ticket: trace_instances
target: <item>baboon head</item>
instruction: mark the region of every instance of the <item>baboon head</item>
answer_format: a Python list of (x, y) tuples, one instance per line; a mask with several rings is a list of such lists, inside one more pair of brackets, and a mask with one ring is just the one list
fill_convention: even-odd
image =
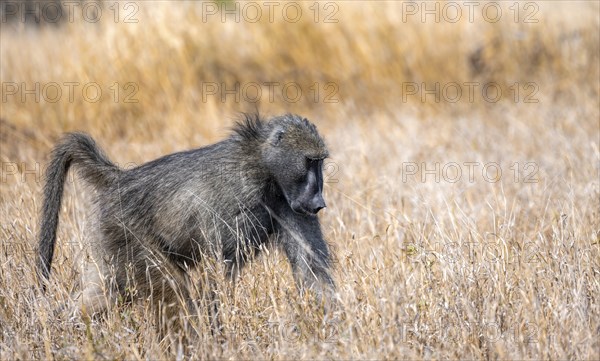
[(263, 159), (269, 171), (283, 192), (284, 196), (292, 210), (298, 213), (313, 215), (326, 206), (322, 193), (323, 189), (323, 160), (329, 156), (324, 141), (318, 133), (315, 126), (306, 119), (299, 116), (290, 114), (274, 118), (267, 124), (268, 136), (263, 146)]

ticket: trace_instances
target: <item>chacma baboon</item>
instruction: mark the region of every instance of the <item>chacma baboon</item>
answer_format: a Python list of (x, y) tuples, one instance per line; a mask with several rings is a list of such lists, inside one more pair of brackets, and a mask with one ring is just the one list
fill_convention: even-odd
[(133, 280), (137, 297), (148, 297), (169, 304), (186, 295), (185, 286), (188, 269), (192, 269), (205, 257), (223, 260), (228, 277), (235, 278), (246, 262), (258, 254), (262, 245), (271, 245), (282, 248), (293, 268), (294, 278), (300, 290), (309, 287), (320, 297), (333, 295), (334, 283), (330, 274), (331, 261), (330, 250), (323, 238), (317, 214), (325, 205), (323, 197), (323, 161), (328, 155), (326, 145), (313, 124), (301, 116), (288, 114), (263, 121), (258, 115), (247, 115), (234, 126), (231, 136), (221, 142), (197, 149), (171, 154), (128, 170), (121, 169), (111, 162), (96, 145), (92, 138), (82, 133), (68, 133), (53, 151), (45, 185), (39, 245), (39, 271), (44, 280), (49, 278), (55, 243), (64, 184), (69, 167), (74, 166), (82, 178), (96, 191), (94, 205), (97, 227), (92, 246), (94, 263), (90, 268), (95, 276), (84, 291), (84, 305), (95, 312), (108, 308), (106, 289), (99, 286), (110, 278), (110, 291), (117, 295), (128, 295)]

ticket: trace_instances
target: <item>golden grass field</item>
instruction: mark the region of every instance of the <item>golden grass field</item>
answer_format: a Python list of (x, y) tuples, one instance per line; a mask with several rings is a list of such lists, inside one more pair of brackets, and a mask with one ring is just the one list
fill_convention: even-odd
[[(223, 5), (233, 9), (234, 3), (146, 1), (105, 2), (99, 15), (93, 7), (74, 7), (72, 20), (36, 27), (31, 19), (2, 19), (0, 39), (1, 115), (0, 250), (0, 359), (364, 359), (553, 359), (596, 360), (600, 358), (600, 100), (600, 8), (597, 2), (500, 2), (502, 14), (496, 23), (495, 3), (477, 2), (470, 20), (466, 3), (426, 3), (429, 10), (439, 6), (439, 22), (417, 3), (375, 1), (278, 3), (270, 14), (264, 2), (239, 3), (239, 10), (222, 14)], [(324, 231), (336, 254), (334, 274), (340, 306), (325, 319), (311, 298), (298, 296), (287, 260), (275, 250), (253, 262), (244, 272), (232, 296), (220, 287), (223, 336), (220, 341), (210, 336), (208, 322), (202, 317), (194, 324), (200, 336), (172, 337), (175, 347), (162, 346), (144, 301), (112, 310), (103, 321), (91, 321), (80, 313), (82, 264), (89, 256), (87, 241), (93, 229), (86, 210), (93, 193), (73, 175), (66, 187), (50, 289), (44, 295), (37, 286), (34, 263), (44, 169), (52, 146), (66, 131), (81, 130), (91, 134), (115, 162), (128, 167), (169, 153), (206, 145), (224, 138), (240, 112), (258, 110), (267, 116), (288, 112), (300, 113), (315, 122), (328, 142), (332, 155), (327, 164), (325, 194), (328, 206), (320, 215)]]

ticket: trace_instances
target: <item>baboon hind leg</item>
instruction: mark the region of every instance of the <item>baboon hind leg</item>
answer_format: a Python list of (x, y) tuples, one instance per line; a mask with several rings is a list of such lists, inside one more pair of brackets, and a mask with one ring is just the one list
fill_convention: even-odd
[(185, 271), (173, 263), (162, 254), (151, 250), (148, 246), (138, 243), (127, 247), (115, 248), (112, 252), (110, 247), (106, 247), (100, 252), (96, 252), (93, 263), (89, 265), (85, 282), (86, 286), (83, 295), (84, 310), (91, 314), (100, 314), (113, 307), (120, 300), (131, 301), (135, 299), (147, 299), (157, 319), (157, 325), (162, 329), (173, 327), (178, 329), (177, 320), (180, 311), (184, 311), (189, 299), (188, 280)]
[(217, 337), (221, 337), (221, 331), (222, 323), (220, 311), (221, 306), (219, 297), (217, 292), (218, 288), (218, 284), (216, 276), (216, 270), (214, 265), (208, 267), (205, 260), (203, 265), (200, 266), (200, 279), (199, 290), (201, 294), (200, 298), (201, 302), (197, 310), (198, 314), (204, 313), (208, 318), (208, 322), (210, 329), (211, 336)]
[(109, 269), (107, 265), (103, 262), (94, 261), (88, 265), (83, 280), (84, 286), (82, 304), (82, 311), (89, 316), (97, 317), (103, 314), (114, 305), (118, 300), (118, 289), (115, 282), (111, 281)]
[(158, 326), (162, 335), (172, 331), (180, 331), (184, 325), (184, 320), (189, 314), (188, 306), (190, 298), (188, 277), (186, 272), (174, 262), (159, 251), (153, 249), (149, 246), (138, 242), (129, 249), (131, 255), (135, 255), (135, 258), (131, 258), (120, 267), (125, 270), (120, 272), (118, 282), (121, 292), (132, 298), (150, 300), (150, 307), (155, 314)]

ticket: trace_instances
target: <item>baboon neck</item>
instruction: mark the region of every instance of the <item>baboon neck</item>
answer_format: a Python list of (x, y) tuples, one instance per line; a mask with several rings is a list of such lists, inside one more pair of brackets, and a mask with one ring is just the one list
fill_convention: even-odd
[(262, 160), (261, 142), (257, 139), (244, 139), (236, 141), (235, 154), (232, 154), (232, 158), (237, 160), (243, 174), (258, 184), (264, 185), (266, 182), (269, 175), (268, 170)]

